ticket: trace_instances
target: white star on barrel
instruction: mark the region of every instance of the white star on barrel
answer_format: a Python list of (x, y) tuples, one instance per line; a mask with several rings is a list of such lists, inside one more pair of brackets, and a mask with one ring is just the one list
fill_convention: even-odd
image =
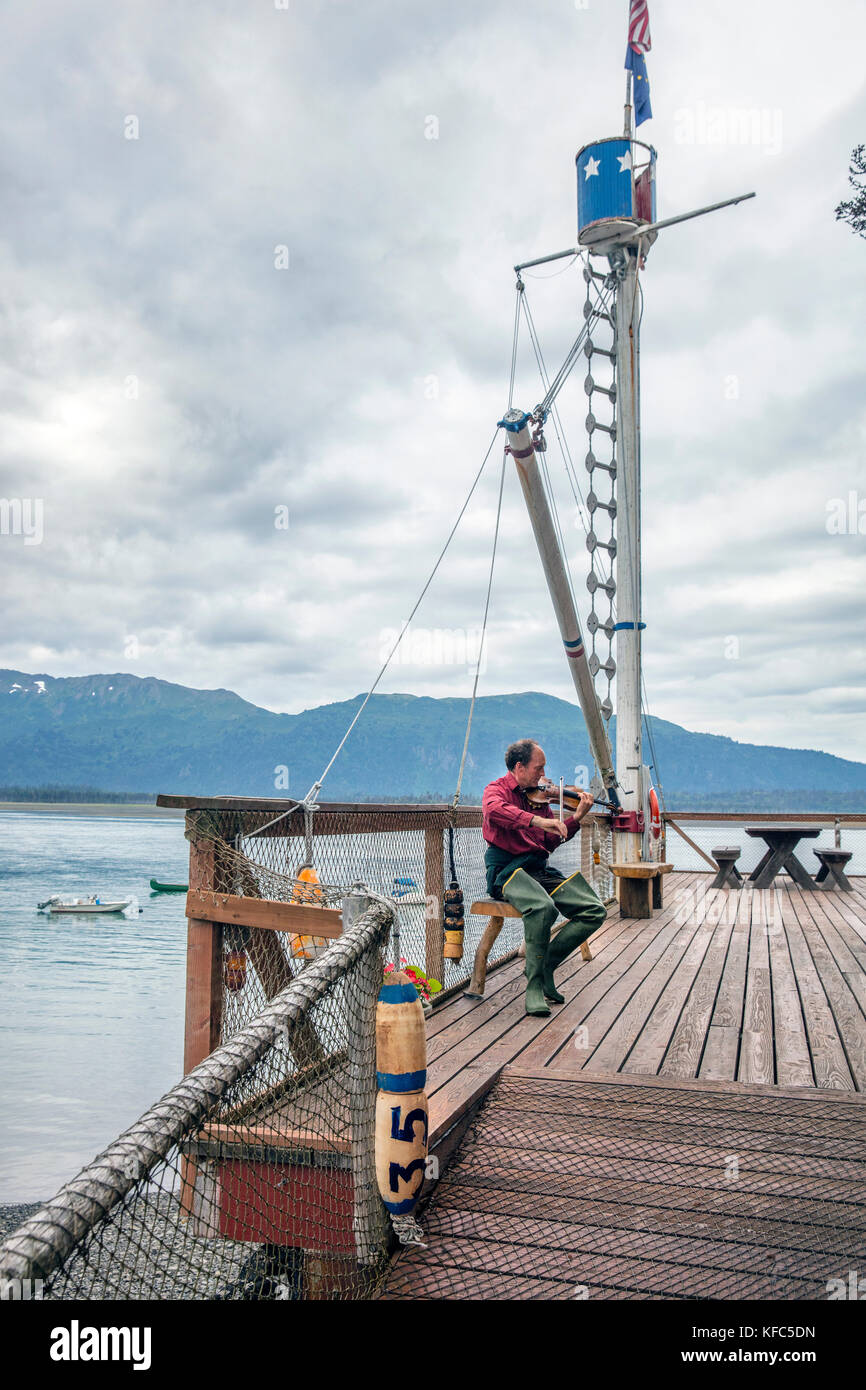
[(616, 156), (620, 165), (620, 172), (629, 172), (632, 168), (632, 163), (630, 150), (626, 150), (624, 154), (620, 156)]
[(584, 169), (585, 179), (586, 181), (592, 176), (598, 176), (600, 161), (590, 156), (588, 159)]

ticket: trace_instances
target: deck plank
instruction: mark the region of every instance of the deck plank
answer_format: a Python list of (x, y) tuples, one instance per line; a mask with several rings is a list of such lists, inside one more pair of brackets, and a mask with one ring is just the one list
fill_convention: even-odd
[[(651, 950), (647, 952), (641, 962), (646, 973), (622, 1005), (599, 1043), (587, 1057), (586, 1065), (594, 1070), (618, 1071), (634, 1045), (639, 1034), (646, 1028), (648, 1019), (653, 1016), (673, 973), (686, 956), (700, 930), (694, 921), (682, 926), (676, 916), (669, 927), (659, 932)], [(611, 994), (613, 998), (621, 997), (627, 978)], [(705, 950), (708, 938), (702, 943)], [(588, 1024), (594, 1025), (591, 1017)]]
[[(698, 1228), (693, 1211), (675, 1206), (642, 1206), (634, 1202), (594, 1200), (577, 1203), (568, 1197), (541, 1192), (533, 1197), (532, 1218), (539, 1221), (549, 1220), (561, 1226), (575, 1224), (611, 1232), (624, 1231), (637, 1232), (641, 1241), (646, 1241), (647, 1234), (660, 1237), (690, 1235), (703, 1241), (709, 1238)], [(808, 1225), (791, 1221), (762, 1219), (756, 1226), (756, 1218), (737, 1215), (713, 1217), (712, 1240), (718, 1246), (741, 1245), (747, 1248), (753, 1261), (760, 1258), (760, 1250), (755, 1250), (756, 1235), (767, 1242), (765, 1249), (804, 1252), (814, 1261), (816, 1240)], [(450, 1209), (466, 1213), (490, 1213), (504, 1218), (527, 1217), (527, 1206), (525, 1194), (447, 1181), (441, 1185), (431, 1216)], [(840, 1227), (822, 1227), (821, 1248), (828, 1258), (849, 1259), (863, 1250), (863, 1232)]]
[[(695, 1077), (707, 1042), (709, 1027), (740, 906), (741, 895), (737, 895), (734, 910), (719, 923), (698, 971), (670, 1040), (669, 1045), (657, 1070), (660, 1075), (685, 1078)], [(625, 1071), (640, 1069), (627, 1064)], [(731, 893), (727, 907), (731, 905)]]
[[(706, 1045), (699, 1064), (698, 1075), (706, 1079), (735, 1079), (738, 1061), (744, 1004), (746, 974), (751, 926), (751, 913), (738, 913), (732, 928), (726, 957), (707, 1035)], [(751, 897), (746, 905), (751, 909)]]
[[(714, 949), (718, 954), (720, 938), (724, 940), (726, 949), (728, 930), (725, 925), (706, 921), (707, 910), (713, 906), (714, 896), (707, 895), (695, 911), (694, 920), (697, 929), (680, 961), (675, 965), (672, 973), (654, 1007), (647, 1016), (638, 1036), (621, 1069), (626, 1072), (658, 1073), (705, 962)], [(678, 921), (685, 916), (681, 911), (678, 915)], [(716, 890), (723, 899), (724, 894)], [(694, 1068), (688, 1074), (694, 1074)]]
[[(571, 1066), (577, 1056), (585, 1064), (602, 1044), (610, 1028), (614, 1026), (634, 993), (643, 985), (670, 943), (683, 929), (676, 923), (677, 905), (671, 901), (653, 922), (632, 923), (631, 938), (615, 961), (609, 962), (599, 957), (595, 970), (578, 996), (558, 1011), (556, 1022), (546, 1037), (520, 1057), (522, 1064), (531, 1065), (549, 1043), (557, 1043), (555, 1052), (547, 1052), (547, 1064), (553, 1069)], [(572, 1048), (565, 1046), (571, 1038), (576, 1039)], [(580, 1027), (584, 1036), (574, 1037)]]
[[(787, 937), (798, 985), (817, 1084), (821, 1087), (849, 1090), (857, 1090), (840, 1036), (835, 1016), (817, 964), (810, 949), (810, 943), (817, 936), (809, 914), (797, 906), (797, 890), (791, 889), (783, 910)], [(801, 919), (801, 914), (810, 929), (808, 942)]]
[[(582, 1254), (604, 1254), (641, 1260), (647, 1251), (646, 1233), (642, 1231), (589, 1225), (573, 1220), (557, 1221), (513, 1211), (507, 1214), (441, 1206), (433, 1212), (427, 1226), (428, 1237), (482, 1240)], [(727, 1270), (754, 1275), (762, 1262), (753, 1245), (728, 1241), (692, 1238), (681, 1230), (665, 1234), (656, 1233), (653, 1254), (667, 1263), (696, 1265), (699, 1269)], [(772, 1268), (772, 1274), (815, 1280), (815, 1254), (811, 1249), (769, 1249), (764, 1255), (764, 1266)]]
[(765, 909), (766, 899), (763, 893), (753, 892), (753, 904), (740, 1051), (737, 1079), (743, 1082), (769, 1084), (775, 1080), (775, 1067), (768, 935), (769, 925)]
[(838, 905), (829, 894), (810, 894), (808, 900), (803, 894), (803, 907), (809, 912), (816, 927), (823, 939), (835, 965), (842, 976), (864, 1017), (856, 1033), (861, 1034), (866, 1021), (866, 974), (857, 955), (852, 951), (839, 929), (845, 920), (838, 914)]
[(785, 902), (781, 894), (774, 901), (774, 913), (768, 929), (768, 937), (776, 1062), (776, 1079), (782, 1085), (813, 1087), (815, 1081), (802, 1007), (789, 946), (785, 922)]
[(567, 1005), (558, 1008), (549, 1027), (526, 1047), (520, 1055), (521, 1066), (547, 1065), (557, 1068), (564, 1063), (569, 1066), (577, 1055), (584, 1062), (593, 1049), (575, 1047), (577, 1029), (584, 1023), (587, 1015), (614, 985), (618, 977), (635, 962), (660, 929), (674, 920), (679, 909), (679, 894), (688, 890), (699, 875), (684, 875), (685, 883), (669, 894), (664, 908), (657, 912), (652, 921), (616, 918), (624, 929), (615, 941), (596, 947), (597, 934), (592, 939), (593, 961), (589, 963), (581, 977), (578, 990), (570, 996), (566, 990)]

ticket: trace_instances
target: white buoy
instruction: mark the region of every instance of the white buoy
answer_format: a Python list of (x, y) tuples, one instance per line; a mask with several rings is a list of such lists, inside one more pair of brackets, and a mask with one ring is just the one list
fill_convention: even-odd
[(377, 1184), (385, 1206), (392, 1216), (405, 1217), (415, 1208), (425, 1178), (428, 1134), (428, 1103), (424, 1088), (426, 1084), (426, 1031), (423, 1009), (414, 983), (401, 971), (388, 976), (379, 993), (376, 1012), (377, 1082), (379, 1089), (376, 1102), (375, 1141)]

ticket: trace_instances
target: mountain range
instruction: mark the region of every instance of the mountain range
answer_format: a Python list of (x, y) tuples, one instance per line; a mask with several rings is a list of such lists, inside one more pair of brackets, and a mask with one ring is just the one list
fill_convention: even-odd
[[(363, 695), (292, 714), (268, 712), (227, 690), (197, 690), (151, 677), (122, 674), (59, 678), (0, 669), (0, 799), (31, 792), (34, 800), (49, 798), (50, 789), (99, 788), (107, 793), (166, 792), (190, 795), (302, 796), (321, 774), (362, 701)], [(741, 743), (724, 736), (691, 732), (669, 721), (653, 718), (645, 752), (669, 809), (866, 810), (866, 765), (818, 751)], [(373, 696), (326, 780), (320, 799), (334, 801), (451, 800), (464, 742), (469, 700), (385, 694)], [(585, 723), (577, 706), (537, 691), (480, 697), (475, 709), (463, 788), (463, 801), (478, 802), (485, 783), (504, 772), (503, 749), (514, 739), (531, 735), (543, 743), (549, 775), (575, 781), (577, 768), (591, 766)], [(609, 730), (615, 747), (615, 716)]]

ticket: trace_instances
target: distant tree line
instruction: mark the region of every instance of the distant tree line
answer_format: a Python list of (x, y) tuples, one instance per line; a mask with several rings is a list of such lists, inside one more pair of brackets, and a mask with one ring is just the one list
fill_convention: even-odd
[(15, 802), (78, 803), (94, 804), (98, 803), (121, 804), (141, 803), (150, 804), (155, 803), (157, 793), (107, 791), (91, 786), (58, 787), (59, 786), (0, 786), (0, 801)]
[[(730, 792), (699, 793), (690, 788), (675, 788), (665, 791), (665, 805), (670, 812), (706, 811), (745, 812), (833, 812), (866, 813), (866, 788), (859, 790), (818, 791), (807, 789), (776, 790), (746, 789)], [(90, 786), (16, 786), (0, 786), (0, 802), (22, 802), (112, 804), (155, 804), (156, 793), (109, 791)], [(416, 795), (397, 794), (374, 796), (334, 790), (328, 800), (375, 804), (383, 802), (408, 805), (431, 804), (437, 805), (450, 804), (454, 791), (432, 789)], [(480, 806), (482, 794), (477, 788), (461, 796), (461, 806)]]

